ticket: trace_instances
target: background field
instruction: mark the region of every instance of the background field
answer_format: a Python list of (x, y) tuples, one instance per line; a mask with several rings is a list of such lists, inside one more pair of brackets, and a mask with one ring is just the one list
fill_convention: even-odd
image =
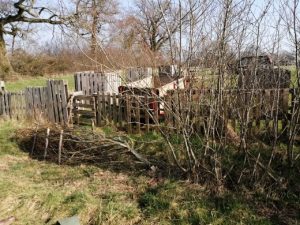
[(29, 77), (23, 76), (17, 77), (19, 78), (14, 81), (9, 81), (5, 83), (7, 91), (19, 91), (23, 90), (27, 87), (45, 86), (47, 80), (50, 79), (61, 80), (61, 79), (67, 82), (69, 87), (69, 90), (74, 90), (75, 88), (74, 78), (73, 74), (66, 74), (68, 75), (48, 76), (43, 76)]

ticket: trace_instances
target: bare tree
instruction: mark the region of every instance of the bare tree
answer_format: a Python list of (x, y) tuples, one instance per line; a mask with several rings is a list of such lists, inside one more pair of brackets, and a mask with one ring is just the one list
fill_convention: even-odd
[(78, 31), (80, 35), (89, 37), (91, 55), (92, 55), (93, 59), (95, 57), (97, 48), (103, 40), (103, 37), (99, 38), (99, 35), (103, 32), (106, 25), (113, 23), (115, 17), (118, 13), (118, 3), (114, 0), (75, 0), (76, 8), (76, 17), (75, 24)]
[(57, 13), (46, 7), (36, 7), (36, 1), (32, 0), (23, 0), (15, 1), (5, 0), (1, 0), (0, 11), (0, 76), (3, 77), (14, 72), (9, 61), (6, 55), (6, 45), (4, 35), (10, 35), (15, 36), (19, 33), (23, 31), (22, 24), (26, 23), (29, 24), (46, 23), (56, 25), (63, 24), (62, 18)]
[(170, 0), (158, 0), (160, 1), (152, 0), (143, 0), (135, 2), (136, 8), (136, 28), (137, 32), (140, 37), (142, 42), (148, 49), (154, 53), (158, 52), (162, 48), (164, 44), (166, 44), (173, 34), (174, 34), (178, 31), (181, 19), (185, 16), (180, 17), (179, 10), (175, 6)]

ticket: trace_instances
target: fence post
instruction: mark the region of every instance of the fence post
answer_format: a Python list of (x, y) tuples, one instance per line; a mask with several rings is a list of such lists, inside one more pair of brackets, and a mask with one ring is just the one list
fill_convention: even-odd
[(46, 159), (47, 153), (49, 142), (50, 128), (47, 128), (46, 135), (45, 143), (44, 156), (44, 161)]
[(135, 109), (136, 114), (136, 118), (137, 132), (140, 133), (141, 129), (141, 123), (140, 108), (140, 101), (139, 96), (135, 96), (136, 104), (135, 103), (136, 107), (136, 111)]
[(95, 98), (96, 108), (95, 106), (96, 110), (96, 124), (97, 126), (101, 126), (101, 121), (102, 113), (101, 108), (102, 104), (101, 106), (101, 101), (100, 92), (97, 92), (97, 94)]
[(145, 105), (144, 109), (145, 119), (146, 129), (148, 133), (150, 129), (149, 124), (149, 112), (150, 114), (149, 99), (147, 95), (145, 97)]
[(101, 112), (102, 116), (103, 121), (104, 119), (104, 125), (106, 121), (107, 112), (106, 114), (106, 101), (105, 94), (106, 93), (102, 92), (102, 97), (101, 95), (102, 103), (102, 114)]
[(119, 127), (122, 127), (123, 125), (123, 119), (126, 117), (123, 114), (125, 113), (124, 104), (124, 96), (122, 95), (118, 95), (118, 111), (119, 115), (118, 117)]
[(11, 106), (11, 93), (10, 92), (6, 92), (5, 94), (6, 98), (7, 113), (10, 119), (12, 118), (12, 116), (11, 109), (12, 111)]
[(5, 91), (5, 82), (4, 81), (0, 81), (0, 93)]
[(67, 83), (66, 83), (62, 80), (60, 80), (59, 83), (60, 87), (60, 91), (62, 107), (62, 111), (63, 121), (62, 125), (68, 125), (68, 118), (70, 115), (68, 113), (68, 109), (67, 111), (68, 105), (68, 87)]
[(117, 116), (118, 118), (117, 111), (117, 104), (116, 95), (117, 94), (113, 93), (113, 102), (112, 100), (113, 106), (113, 119), (114, 125), (116, 125), (118, 120)]
[(61, 130), (60, 133), (59, 143), (59, 147), (58, 152), (59, 150), (58, 155), (58, 163), (60, 166), (61, 162), (61, 155), (62, 151), (63, 139), (63, 132), (65, 131)]
[(128, 133), (132, 133), (132, 129), (131, 116), (131, 104), (130, 100), (131, 100), (129, 95), (126, 95), (126, 113), (127, 131)]
[(5, 115), (5, 110), (4, 99), (5, 89), (5, 85), (4, 81), (0, 81), (0, 115)]
[(113, 116), (112, 115), (111, 99), (111, 97), (112, 97), (110, 93), (107, 93), (107, 109), (108, 113), (107, 111), (107, 117), (110, 124), (112, 121)]
[(158, 98), (155, 94), (154, 99), (154, 113), (153, 117), (154, 115), (154, 120), (155, 126), (158, 126), (159, 124), (159, 113), (160, 107), (158, 99)]
[(35, 149), (36, 142), (38, 129), (38, 125), (37, 124), (35, 131), (33, 142), (33, 144), (31, 150), (30, 155), (33, 155), (33, 153)]

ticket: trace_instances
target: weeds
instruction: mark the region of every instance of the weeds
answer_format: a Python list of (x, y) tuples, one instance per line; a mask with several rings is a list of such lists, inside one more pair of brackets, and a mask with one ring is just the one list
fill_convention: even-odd
[[(59, 166), (55, 164), (33, 160), (29, 158), (27, 153), (22, 152), (11, 137), (17, 128), (24, 126), (13, 122), (5, 122), (1, 121), (0, 127), (0, 219), (14, 216), (18, 219), (14, 224), (53, 224), (61, 218), (78, 214), (82, 224), (199, 224), (294, 224), (300, 220), (296, 210), (299, 205), (299, 200), (293, 191), (281, 196), (267, 196), (265, 192), (251, 192), (243, 187), (233, 191), (228, 190), (222, 198), (217, 198), (211, 194), (207, 187), (164, 177), (158, 177), (143, 173), (134, 173), (116, 172), (109, 164), (104, 168), (93, 165)], [(155, 145), (163, 149), (163, 144), (160, 137), (156, 132), (133, 137), (137, 140), (148, 142), (141, 151), (146, 152), (150, 146), (154, 154)]]

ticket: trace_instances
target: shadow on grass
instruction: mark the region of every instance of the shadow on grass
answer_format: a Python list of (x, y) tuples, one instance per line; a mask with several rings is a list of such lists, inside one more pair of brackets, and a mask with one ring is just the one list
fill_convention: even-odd
[(266, 224), (289, 224), (277, 218), (269, 217), (263, 214), (258, 214), (253, 207), (254, 203), (240, 196), (238, 197), (231, 193), (219, 198), (213, 196), (205, 195), (205, 193), (185, 184), (178, 185), (178, 182), (166, 182), (155, 187), (148, 188), (139, 198), (139, 205), (146, 217), (151, 217), (155, 216), (161, 219), (159, 221), (171, 221), (172, 224), (190, 224), (194, 225), (203, 224)]
[[(184, 179), (185, 175), (176, 166), (170, 165), (164, 157), (163, 150), (164, 146), (162, 142), (156, 140), (159, 136), (156, 134), (150, 133), (140, 136), (130, 137), (133, 139), (138, 139), (137, 142), (148, 142), (139, 150), (139, 154), (143, 155), (151, 164), (147, 164), (142, 162), (133, 154), (128, 149), (117, 145), (104, 143), (100, 142), (88, 126), (86, 129), (81, 127), (80, 129), (72, 130), (71, 133), (64, 134), (61, 155), (61, 165), (76, 166), (84, 164), (86, 165), (90, 165), (114, 172), (137, 176), (142, 175), (148, 176), (152, 178), (161, 178)], [(50, 131), (49, 141), (46, 156), (45, 158), (46, 133), (46, 129), (44, 128), (37, 131), (30, 129), (18, 130), (14, 138), (21, 150), (29, 154), (30, 157), (36, 160), (59, 164), (59, 130)], [(105, 128), (104, 130), (107, 135), (114, 135), (113, 131), (109, 128)], [(143, 153), (147, 154), (147, 158)]]
[[(266, 193), (259, 196), (255, 196), (251, 193), (251, 197), (240, 195), (247, 193), (242, 191), (239, 193), (239, 188), (232, 188), (236, 192), (230, 192), (221, 197), (217, 197), (211, 194), (210, 190), (199, 190), (199, 188), (193, 188), (193, 185), (182, 182), (185, 175), (178, 170), (176, 166), (171, 166), (164, 157), (163, 148), (165, 147), (161, 141), (157, 141), (158, 137), (155, 133), (150, 133), (143, 136), (133, 137), (136, 141), (147, 143), (143, 148), (147, 154), (151, 155), (151, 162), (150, 166), (144, 164), (137, 160), (137, 158), (125, 148), (112, 149), (112, 146), (105, 146), (98, 143), (94, 146), (93, 133), (89, 129), (81, 129), (65, 136), (62, 152), (61, 164), (70, 166), (87, 165), (92, 165), (107, 170), (118, 173), (123, 173), (133, 176), (138, 176), (143, 175), (151, 178), (155, 178), (154, 184), (150, 184), (138, 197), (139, 206), (145, 218), (155, 217), (166, 222), (170, 220), (172, 224), (209, 224), (213, 223), (220, 224), (291, 224), (291, 221), (299, 221), (299, 215), (296, 210), (299, 210), (299, 199), (290, 200), (286, 199), (275, 200), (266, 196)], [(49, 145), (46, 156), (44, 159), (45, 143), (45, 129), (36, 131), (28, 129), (17, 132), (16, 140), (21, 149), (26, 152), (34, 159), (54, 163), (58, 163), (58, 157), (59, 131), (50, 132)], [(104, 131), (108, 134), (113, 134), (113, 132), (109, 127)], [(156, 165), (157, 171), (150, 170), (151, 165)], [(36, 141), (33, 140), (36, 132)], [(82, 135), (82, 139), (76, 138)], [(90, 142), (85, 142), (89, 140), (93, 140)], [(83, 145), (84, 149), (80, 150)]]

